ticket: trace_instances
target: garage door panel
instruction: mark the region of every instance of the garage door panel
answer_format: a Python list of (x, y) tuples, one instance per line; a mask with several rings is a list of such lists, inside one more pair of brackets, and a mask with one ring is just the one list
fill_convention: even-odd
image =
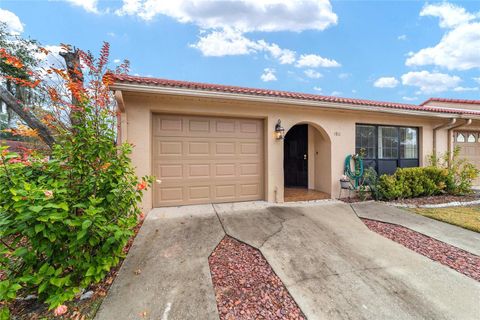
[(255, 142), (248, 142), (244, 143), (240, 143), (240, 155), (253, 155), (255, 156), (259, 154), (260, 152), (260, 148), (259, 143)]
[(207, 178), (207, 179), (211, 177), (211, 165), (208, 163), (202, 163), (204, 164), (199, 163), (196, 163), (192, 164), (186, 164), (188, 175), (184, 178), (188, 179), (193, 178), (193, 179), (200, 178)]
[(261, 165), (260, 163), (243, 163), (239, 165), (239, 176), (244, 177), (248, 177), (255, 176), (259, 177), (262, 174)]
[(153, 174), (163, 182), (154, 186), (154, 206), (161, 206), (218, 202), (225, 202), (263, 199), (264, 194), (263, 175), (263, 120), (167, 115), (154, 115)]
[(211, 143), (208, 141), (189, 141), (191, 142), (187, 142), (187, 149), (186, 147), (187, 152), (186, 156), (206, 156), (210, 155), (210, 147)]
[(182, 179), (183, 177), (183, 165), (179, 164), (160, 164), (154, 167), (154, 175), (159, 179)]
[(176, 187), (167, 187), (165, 186), (157, 191), (157, 196), (160, 201), (162, 201), (170, 203), (180, 202), (184, 201), (183, 192), (183, 187), (178, 186)]
[(166, 115), (161, 117), (154, 117), (153, 122), (153, 129), (154, 127), (153, 136), (184, 136), (184, 120), (179, 116), (168, 116)]
[(193, 186), (187, 187), (188, 193), (188, 197), (185, 201), (207, 201), (212, 198), (211, 197), (211, 186), (209, 185), (206, 185), (202, 186)]
[(236, 144), (235, 142), (231, 142), (223, 141), (225, 142), (217, 141), (216, 141), (212, 143), (214, 144), (215, 156), (234, 156), (236, 153)]
[(211, 133), (211, 122), (210, 120), (200, 119), (190, 119), (189, 121), (188, 119), (189, 127), (188, 125), (189, 133), (201, 133), (199, 134)]
[(216, 185), (215, 188), (215, 196), (216, 200), (235, 199), (236, 193), (237, 195), (236, 189), (236, 185), (234, 184), (228, 184), (226, 185)]
[(260, 185), (257, 183), (251, 183), (249, 184), (241, 184), (240, 187), (240, 196), (254, 196), (259, 194), (260, 192)]
[(236, 167), (237, 167), (235, 163), (218, 163), (220, 164), (215, 164), (213, 165), (215, 169), (214, 171), (215, 173), (215, 177), (213, 178), (226, 178), (235, 177), (236, 175)]
[(216, 120), (215, 123), (215, 127), (216, 133), (222, 134), (224, 137), (227, 136), (234, 136), (235, 132), (235, 120)]
[(154, 139), (154, 149), (156, 150), (154, 156), (181, 156), (183, 153), (183, 142), (178, 140), (174, 141), (160, 141), (156, 139), (155, 141)]

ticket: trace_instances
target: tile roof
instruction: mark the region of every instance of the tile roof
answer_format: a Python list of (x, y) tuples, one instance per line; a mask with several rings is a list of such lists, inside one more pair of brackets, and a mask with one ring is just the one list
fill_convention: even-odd
[(156, 78), (135, 76), (122, 74), (114, 74), (113, 76), (115, 83), (126, 83), (176, 88), (227, 93), (241, 94), (255, 96), (263, 96), (285, 98), (313, 101), (339, 103), (355, 105), (378, 107), (415, 111), (432, 112), (455, 114), (467, 114), (480, 116), (480, 111), (456, 109), (452, 108), (429, 107), (427, 108), (421, 105), (407, 104), (360, 99), (346, 98), (294, 92), (265, 89), (234, 86), (204, 83)]
[(472, 100), (460, 99), (440, 98), (431, 98), (421, 103), (420, 105), (423, 106), (430, 102), (443, 102), (450, 103), (469, 104), (480, 104), (480, 100)]

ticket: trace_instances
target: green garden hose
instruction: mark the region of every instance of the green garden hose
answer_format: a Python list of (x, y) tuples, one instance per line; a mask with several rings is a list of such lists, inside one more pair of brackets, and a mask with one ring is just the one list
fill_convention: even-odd
[[(344, 168), (344, 172), (348, 177), (354, 181), (354, 187), (357, 189), (360, 183), (360, 180), (363, 175), (364, 169), (363, 158), (357, 155), (348, 155), (345, 160)], [(354, 161), (354, 171), (352, 171), (351, 166), (351, 162), (352, 158)]]

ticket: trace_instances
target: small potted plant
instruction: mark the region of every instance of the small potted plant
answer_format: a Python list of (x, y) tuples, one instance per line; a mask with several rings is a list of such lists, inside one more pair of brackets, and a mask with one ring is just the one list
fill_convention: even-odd
[(349, 178), (345, 175), (342, 175), (340, 180), (341, 188), (344, 189), (350, 189), (351, 187), (351, 182)]

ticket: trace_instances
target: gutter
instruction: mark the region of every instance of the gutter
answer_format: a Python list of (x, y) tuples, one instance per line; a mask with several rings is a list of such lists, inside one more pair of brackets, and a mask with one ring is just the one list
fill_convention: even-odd
[[(461, 113), (446, 113), (431, 111), (412, 110), (391, 108), (378, 106), (369, 106), (336, 102), (320, 101), (316, 101), (278, 97), (262, 96), (255, 96), (243, 94), (209, 91), (204, 91), (191, 89), (163, 87), (125, 83), (115, 83), (110, 89), (137, 92), (164, 94), (197, 97), (224, 99), (231, 99), (239, 101), (250, 101), (276, 103), (288, 105), (298, 105), (312, 107), (322, 107), (332, 109), (388, 113), (395, 114), (401, 114), (423, 116), (427, 117), (448, 118), (465, 118)], [(480, 119), (480, 115), (473, 117)]]

